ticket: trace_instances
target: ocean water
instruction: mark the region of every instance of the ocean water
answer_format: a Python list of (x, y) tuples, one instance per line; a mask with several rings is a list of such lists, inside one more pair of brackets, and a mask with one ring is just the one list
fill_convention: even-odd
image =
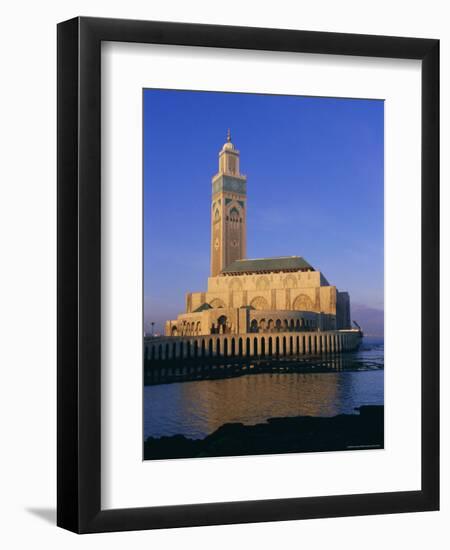
[(325, 358), (299, 358), (297, 371), (250, 374), (232, 378), (178, 382), (144, 387), (144, 438), (176, 435), (180, 434), (193, 439), (204, 438), (225, 423), (238, 422), (249, 425), (264, 422), (269, 418), (306, 415), (311, 416), (334, 416), (338, 414), (357, 414), (356, 408), (362, 405), (384, 405), (384, 345), (382, 339), (364, 338), (358, 351)]

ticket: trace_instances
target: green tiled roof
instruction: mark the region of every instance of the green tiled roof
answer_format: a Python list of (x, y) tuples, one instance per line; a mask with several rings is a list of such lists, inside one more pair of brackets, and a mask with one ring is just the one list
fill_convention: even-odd
[(237, 260), (228, 266), (221, 271), (222, 274), (228, 274), (256, 272), (296, 271), (303, 270), (315, 270), (306, 260), (298, 256), (290, 256), (288, 257), (282, 257), (270, 258)]
[(196, 312), (200, 312), (213, 308), (207, 303), (202, 303), (198, 308), (194, 310), (194, 314)]

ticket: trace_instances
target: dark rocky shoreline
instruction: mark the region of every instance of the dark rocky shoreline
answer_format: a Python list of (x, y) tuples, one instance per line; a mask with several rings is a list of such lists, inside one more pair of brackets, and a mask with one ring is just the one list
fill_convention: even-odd
[(358, 409), (360, 414), (342, 415), (331, 417), (311, 417), (305, 416), (268, 419), (266, 424), (246, 425), (239, 423), (225, 424), (203, 439), (189, 439), (181, 435), (157, 438), (149, 437), (144, 443), (144, 460), (183, 458), (251, 455), (310, 452), (316, 452), (379, 448), (384, 448), (384, 406), (363, 406)]

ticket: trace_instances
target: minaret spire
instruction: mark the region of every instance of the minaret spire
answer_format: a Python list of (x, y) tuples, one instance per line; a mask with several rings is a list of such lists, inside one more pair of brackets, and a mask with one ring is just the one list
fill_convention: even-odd
[(231, 142), (231, 132), (229, 127), (227, 130), (227, 142)]

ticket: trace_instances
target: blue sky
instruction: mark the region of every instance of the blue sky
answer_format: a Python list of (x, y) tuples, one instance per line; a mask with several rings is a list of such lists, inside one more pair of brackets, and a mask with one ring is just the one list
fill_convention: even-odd
[(241, 153), (241, 172), (247, 175), (247, 256), (251, 258), (291, 255), (300, 255), (326, 276), (330, 283), (350, 293), (352, 303), (364, 308), (383, 309), (384, 247), (384, 103), (379, 100), (367, 100), (164, 90), (144, 90), (143, 102), (144, 132), (144, 321), (146, 331), (151, 321), (155, 322), (155, 331), (161, 331), (165, 320), (173, 318), (185, 308), (185, 292), (205, 290), (209, 273), (211, 177), (217, 172), (219, 151), (225, 141), (227, 128), (231, 129), (232, 141)]

